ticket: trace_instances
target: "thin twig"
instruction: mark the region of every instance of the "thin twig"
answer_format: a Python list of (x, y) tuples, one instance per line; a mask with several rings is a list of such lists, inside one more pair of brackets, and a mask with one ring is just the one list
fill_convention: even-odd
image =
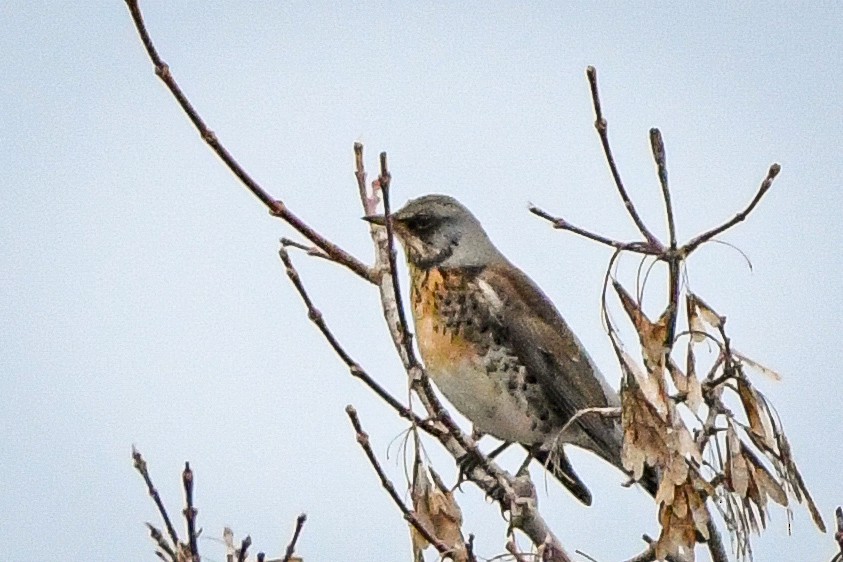
[(590, 87), (595, 114), (595, 127), (599, 135), (605, 156), (608, 163), (617, 189), (627, 211), (638, 229), (649, 245), (655, 248), (663, 246), (660, 241), (650, 232), (640, 217), (623, 184), (613, 156), (607, 133), (607, 122), (602, 112), (597, 83), (597, 70), (592, 66), (588, 66), (586, 72)]
[(371, 197), (367, 192), (366, 175), (363, 157), (363, 145), (359, 142), (355, 142), (353, 146), (355, 161), (355, 170), (354, 172), (357, 183), (359, 195), (363, 206), (365, 215), (368, 216), (376, 214), (379, 201), (376, 191), (373, 189)]
[(666, 165), (666, 157), (664, 143), (659, 129), (655, 128), (651, 128), (649, 133), (652, 151), (657, 168), (657, 172), (663, 196), (668, 226), (670, 245), (671, 250), (675, 250), (677, 246), (675, 223), (670, 192), (668, 186), (668, 177)]
[(565, 230), (599, 243), (616, 249), (623, 250), (650, 255), (656, 255), (661, 252), (661, 248), (647, 245), (640, 242), (625, 242), (614, 240), (609, 238), (578, 227), (572, 224), (563, 218), (554, 216), (534, 205), (529, 205), (528, 210), (533, 214), (551, 222), (554, 229)]
[(356, 411), (353, 406), (347, 405), (346, 411), (355, 430), (357, 440), (377, 474), (383, 487), (409, 523), (443, 556), (450, 553), (451, 549), (443, 543), (419, 520), (414, 511), (407, 507), (391, 482), (384, 472), (371, 447), (368, 436), (362, 427)]
[(279, 255), (286, 268), (286, 273), (307, 308), (308, 317), (317, 327), (334, 351), (347, 366), (352, 376), (359, 379), (397, 412), (402, 417), (422, 426), (427, 430), (435, 431), (429, 423), (418, 416), (394, 397), (370, 376), (344, 349), (326, 323), (322, 314), (314, 305), (302, 282), (298, 272), (294, 266), (287, 251), (283, 245), (279, 250)]
[(138, 450), (132, 447), (132, 455), (135, 469), (140, 473), (146, 484), (149, 495), (151, 496), (158, 509), (174, 547), (178, 549), (179, 541), (178, 536), (157, 490), (154, 486), (148, 471), (147, 463)]
[(597, 562), (599, 561), (588, 554), (583, 551), (579, 550), (574, 551), (581, 556), (592, 562)]
[(283, 557), (282, 562), (289, 562), (295, 551), (296, 544), (304, 524), (307, 518), (306, 514), (302, 513), (297, 517), (295, 529), (291, 540), (286, 549), (284, 559)]
[(240, 547), (238, 551), (238, 562), (245, 562), (247, 558), (248, 549), (251, 545), (252, 541), (251, 537), (248, 534), (242, 541)]
[[(176, 562), (177, 558), (173, 548), (168, 543), (166, 539), (158, 528), (147, 522), (146, 525), (149, 531), (150, 536), (160, 549), (169, 556), (171, 561)], [(164, 557), (159, 553), (157, 553), (160, 557)]]
[(513, 539), (507, 541), (505, 546), (507, 551), (512, 555), (515, 562), (527, 562), (522, 553), (518, 549)]
[(384, 219), (387, 237), (388, 261), (402, 342), (411, 368), (419, 365), (413, 349), (411, 334), (404, 309), (398, 276), (394, 231), (391, 218), (390, 195), (391, 175), (388, 169), (386, 152), (380, 152), (380, 172), (378, 181), (382, 195), (384, 208)]
[(305, 252), (309, 256), (333, 261), (332, 258), (317, 247), (313, 246), (309, 246), (283, 236), (280, 241), (283, 246), (296, 248)]
[(269, 209), (271, 214), (286, 222), (330, 256), (332, 260), (346, 267), (362, 278), (370, 282), (375, 283), (372, 271), (362, 262), (320, 234), (293, 213), (283, 202), (272, 197), (252, 178), (232, 155), (219, 141), (216, 135), (205, 123), (174, 78), (168, 65), (162, 60), (149, 35), (137, 0), (125, 0), (139, 35), (149, 57), (155, 68), (155, 73), (165, 84), (199, 133), (202, 138), (240, 181)]
[(595, 414), (607, 418), (620, 418), (622, 413), (621, 408), (619, 407), (589, 407), (578, 410), (563, 426), (557, 433), (560, 436), (565, 434), (570, 427), (582, 417), (589, 414)]
[(185, 498), (185, 508), (183, 512), (187, 525), (188, 533), (188, 538), (191, 556), (193, 561), (198, 562), (200, 559), (198, 549), (195, 523), (197, 510), (194, 506), (193, 497), (193, 482), (194, 484), (193, 473), (187, 461), (182, 476)]
[(673, 342), (676, 329), (676, 321), (678, 314), (680, 291), (680, 272), (681, 256), (677, 255), (677, 241), (674, 215), (668, 183), (668, 177), (666, 163), (666, 156), (663, 138), (658, 128), (651, 128), (649, 133), (652, 152), (657, 168), (657, 172), (662, 192), (667, 220), (669, 239), (669, 250), (663, 253), (661, 258), (667, 261), (669, 270), (668, 281), (668, 288), (669, 298), (668, 309), (669, 313), (664, 345), (669, 345)]
[(837, 556), (843, 561), (843, 509), (839, 506), (835, 509), (836, 527), (836, 531), (834, 537), (839, 546), (840, 552)]
[(679, 252), (685, 256), (694, 251), (697, 247), (746, 219), (772, 185), (774, 180), (780, 172), (781, 168), (779, 164), (773, 163), (770, 167), (755, 196), (746, 208), (742, 211), (736, 214), (733, 218), (719, 226), (712, 229), (692, 239), (681, 247)]

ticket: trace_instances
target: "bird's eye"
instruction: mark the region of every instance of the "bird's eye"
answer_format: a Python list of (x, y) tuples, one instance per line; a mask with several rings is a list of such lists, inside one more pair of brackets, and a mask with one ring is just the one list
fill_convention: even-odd
[(418, 215), (406, 220), (407, 225), (412, 231), (421, 232), (430, 230), (434, 225), (433, 217), (426, 215)]

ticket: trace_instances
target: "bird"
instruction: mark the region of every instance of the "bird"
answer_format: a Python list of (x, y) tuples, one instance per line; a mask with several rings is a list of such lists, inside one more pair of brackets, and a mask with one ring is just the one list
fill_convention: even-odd
[[(538, 459), (582, 504), (591, 505), (591, 494), (568, 460), (563, 446), (570, 444), (590, 451), (629, 475), (621, 463), (622, 433), (619, 417), (590, 413), (572, 419), (579, 411), (589, 408), (620, 408), (620, 399), (550, 299), (531, 278), (511, 262), (495, 246), (478, 219), (456, 199), (447, 195), (434, 194), (412, 199), (387, 219), (382, 214), (363, 217), (371, 223), (383, 225), (390, 220), (393, 233), (404, 248), (410, 279), (410, 302), (417, 346), (427, 374), (448, 401), (472, 423), (477, 432), (526, 447), (530, 458)], [(647, 470), (639, 482), (653, 496), (659, 481), (653, 470)]]

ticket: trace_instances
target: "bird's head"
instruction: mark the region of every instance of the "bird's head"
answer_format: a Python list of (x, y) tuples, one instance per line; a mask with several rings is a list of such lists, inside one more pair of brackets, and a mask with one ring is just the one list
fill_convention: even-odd
[[(408, 261), (415, 266), (424, 269), (432, 267), (478, 267), (487, 265), (492, 261), (502, 258), (488, 237), (481, 224), (468, 209), (452, 197), (444, 195), (427, 195), (410, 201), (403, 207), (391, 215), (393, 231), (404, 248)], [(363, 218), (371, 223), (383, 225), (385, 221), (383, 214)]]

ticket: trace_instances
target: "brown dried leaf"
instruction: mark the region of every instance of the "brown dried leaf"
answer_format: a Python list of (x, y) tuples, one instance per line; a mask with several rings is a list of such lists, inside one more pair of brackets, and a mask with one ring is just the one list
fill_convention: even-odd
[(647, 450), (652, 440), (649, 434), (655, 430), (655, 416), (651, 414), (649, 406), (633, 376), (628, 374), (621, 391), (622, 425), (624, 434), (622, 452), (622, 461), (624, 468), (632, 474), (633, 479), (638, 480), (642, 477), (647, 457)]
[(747, 462), (752, 467), (752, 478), (755, 482), (760, 493), (770, 497), (775, 502), (784, 507), (788, 507), (788, 499), (784, 489), (781, 485), (763, 464), (757, 456), (753, 454), (750, 450), (744, 447), (743, 454)]
[(618, 282), (613, 281), (613, 285), (620, 299), (638, 334), (641, 345), (646, 367), (651, 374), (656, 374), (660, 376), (665, 365), (665, 358), (669, 349), (667, 339), (668, 331), (667, 326), (670, 315), (668, 309), (664, 312), (656, 323), (652, 323), (643, 312), (639, 306)]
[(679, 416), (674, 416), (674, 426), (672, 436), (675, 441), (672, 448), (684, 457), (694, 459), (699, 466), (703, 463), (702, 454), (698, 447), (696, 442), (685, 424)]
[(688, 295), (688, 299), (693, 301), (694, 306), (700, 319), (705, 323), (719, 331), (725, 323), (725, 317), (718, 315), (708, 304), (695, 294), (689, 293)]
[[(467, 551), (461, 529), (462, 521), (461, 511), (452, 494), (442, 483), (436, 474), (430, 469), (434, 482), (428, 477), (428, 472), (421, 463), (417, 462), (415, 466), (411, 496), (414, 510), (420, 522), (429, 530), (443, 543), (453, 550), (451, 556), (455, 562), (465, 562), (467, 558)], [(422, 559), (421, 552), (429, 546), (428, 541), (411, 525), (411, 530), (414, 558)]]
[(667, 393), (664, 387), (664, 382), (662, 376), (653, 376), (644, 372), (631, 356), (625, 351), (621, 350), (620, 355), (623, 369), (626, 375), (632, 376), (644, 399), (652, 405), (663, 419), (666, 421), (669, 409)]
[(726, 430), (726, 437), (727, 459), (724, 474), (728, 489), (742, 498), (746, 498), (749, 485), (749, 470), (741, 450), (742, 446), (739, 438), (731, 422)]
[(737, 377), (737, 390), (749, 422), (751, 431), (770, 449), (775, 450), (776, 446), (776, 433), (773, 426), (774, 425), (767, 405), (762, 396), (746, 381)]
[(702, 389), (699, 381), (696, 377), (693, 362), (693, 358), (691, 345), (689, 343), (688, 352), (691, 356), (689, 360), (689, 364), (690, 368), (687, 374), (682, 372), (678, 365), (671, 359), (668, 362), (668, 371), (675, 386), (678, 392), (684, 396), (685, 403), (694, 413), (698, 412), (703, 402)]
[(792, 457), (789, 443), (784, 433), (778, 433), (777, 438), (778, 447), (781, 452), (781, 458), (785, 468), (785, 477), (790, 484), (791, 489), (799, 502), (804, 501), (810, 513), (815, 524), (820, 531), (826, 532), (826, 527), (823, 519)]
[(655, 553), (658, 560), (662, 560), (671, 555), (688, 557), (693, 560), (696, 541), (697, 518), (699, 517), (699, 505), (704, 504), (705, 499), (700, 497), (699, 493), (689, 481), (674, 488), (672, 503), (663, 503), (659, 505), (659, 520), (661, 527), (661, 532), (656, 545)]
[(668, 371), (677, 390), (681, 394), (687, 394), (688, 386), (688, 378), (685, 374), (671, 358), (668, 362)]
[(692, 343), (698, 343), (704, 341), (706, 338), (705, 334), (706, 330), (697, 310), (696, 302), (691, 293), (686, 296), (686, 307), (688, 319), (688, 326), (691, 336), (689, 343), (689, 350)]
[(779, 383), (782, 379), (782, 376), (777, 372), (757, 362), (732, 348), (732, 355), (739, 360), (742, 365), (758, 372), (770, 379)]

